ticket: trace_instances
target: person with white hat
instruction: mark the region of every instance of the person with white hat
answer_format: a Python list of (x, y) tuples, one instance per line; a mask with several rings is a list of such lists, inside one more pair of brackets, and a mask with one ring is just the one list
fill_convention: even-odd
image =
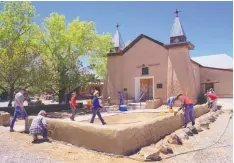
[(42, 135), (44, 140), (47, 141), (51, 141), (48, 139), (47, 122), (45, 116), (46, 118), (46, 112), (43, 110), (42, 110), (37, 114), (39, 115), (35, 118), (33, 120), (29, 129), (30, 134), (33, 136), (33, 142), (31, 143), (35, 143), (38, 139), (38, 137), (37, 136), (41, 134)]
[(92, 117), (90, 123), (93, 123), (96, 116), (97, 114), (98, 116), (98, 117), (104, 126), (106, 123), (102, 117), (100, 112), (100, 108), (102, 108), (102, 106), (100, 106), (98, 97), (99, 93), (96, 89), (93, 94), (94, 98), (93, 96), (93, 102), (92, 100), (93, 105), (92, 110)]

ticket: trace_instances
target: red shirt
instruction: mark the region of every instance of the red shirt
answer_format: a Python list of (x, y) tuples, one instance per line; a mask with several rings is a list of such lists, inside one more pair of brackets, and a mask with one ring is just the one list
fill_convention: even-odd
[(179, 95), (179, 100), (182, 102), (184, 102), (184, 105), (194, 104), (192, 102), (187, 96), (181, 95), (180, 97)]
[(73, 96), (70, 101), (70, 103), (72, 106), (76, 106), (76, 100), (75, 96)]
[(208, 96), (211, 100), (215, 100), (219, 97), (214, 94), (206, 94), (207, 98)]

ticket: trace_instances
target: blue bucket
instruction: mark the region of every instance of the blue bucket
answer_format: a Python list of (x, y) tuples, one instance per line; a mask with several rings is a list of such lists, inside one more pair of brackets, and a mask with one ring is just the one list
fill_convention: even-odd
[(119, 110), (122, 111), (127, 111), (127, 106), (125, 105), (120, 105)]

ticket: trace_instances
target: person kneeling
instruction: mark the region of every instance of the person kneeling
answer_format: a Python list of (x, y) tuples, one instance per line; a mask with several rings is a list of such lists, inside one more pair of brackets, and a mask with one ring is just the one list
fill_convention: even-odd
[(47, 122), (45, 116), (46, 118), (46, 112), (43, 110), (39, 112), (37, 117), (33, 119), (33, 120), (30, 127), (29, 131), (32, 136), (33, 136), (33, 140), (32, 143), (35, 143), (38, 139), (38, 135), (42, 135), (43, 136), (43, 140), (47, 141), (51, 141), (48, 139)]

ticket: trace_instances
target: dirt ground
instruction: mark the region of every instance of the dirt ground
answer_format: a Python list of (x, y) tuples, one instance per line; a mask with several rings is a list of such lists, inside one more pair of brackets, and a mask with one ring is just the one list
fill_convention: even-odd
[[(98, 162), (103, 163), (140, 163), (140, 161), (132, 160), (128, 158), (117, 158), (112, 156), (108, 156), (102, 153), (99, 153), (65, 143), (57, 141), (53, 141), (52, 143), (31, 144), (32, 139), (29, 135), (16, 132), (10, 133), (6, 127), (0, 127), (0, 146), (2, 147), (0, 150), (0, 163), (5, 163), (12, 162), (16, 163), (27, 162), (39, 163), (37, 162), (46, 163), (53, 163), (57, 162), (66, 163), (94, 163)], [(211, 148), (205, 150), (192, 153), (160, 161), (160, 162), (165, 163), (185, 163), (189, 162), (194, 163), (208, 163), (212, 162), (217, 163), (227, 163), (232, 162), (232, 157), (233, 123), (232, 120), (226, 132), (223, 137), (219, 142), (219, 143)], [(210, 126), (210, 130), (204, 131), (186, 140), (182, 146), (173, 146), (174, 154), (200, 148), (206, 147), (218, 140), (222, 134), (227, 123), (230, 114), (224, 113)], [(17, 123), (21, 123), (19, 120)]]
[[(128, 124), (142, 122), (148, 120), (152, 118), (155, 118), (159, 116), (162, 116), (162, 114), (158, 113), (146, 113), (142, 112), (144, 113), (128, 113), (115, 115), (109, 116), (104, 117), (104, 119), (108, 125), (124, 124)], [(101, 123), (97, 116), (96, 117), (94, 123), (98, 124), (102, 124)], [(80, 121), (83, 122), (89, 122), (89, 120), (84, 120), (86, 121)]]

